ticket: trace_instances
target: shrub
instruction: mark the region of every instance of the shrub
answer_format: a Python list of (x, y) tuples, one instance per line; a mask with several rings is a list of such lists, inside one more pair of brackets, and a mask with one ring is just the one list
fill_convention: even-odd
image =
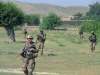
[(19, 26), (14, 27), (14, 30), (17, 31), (17, 30), (21, 30), (23, 29)]
[(49, 15), (43, 18), (43, 21), (39, 26), (40, 29), (48, 30), (52, 30), (56, 27), (60, 26), (61, 24), (61, 18), (59, 17), (54, 13), (50, 13)]

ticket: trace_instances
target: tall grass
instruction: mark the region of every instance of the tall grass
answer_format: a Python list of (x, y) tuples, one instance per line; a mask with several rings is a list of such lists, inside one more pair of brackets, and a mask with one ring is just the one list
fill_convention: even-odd
[[(42, 56), (41, 57), (39, 53), (39, 55), (36, 59), (36, 63), (35, 72), (44, 72), (55, 73), (59, 73), (59, 75), (92, 75), (100, 75), (100, 70), (99, 72), (100, 67), (99, 65), (100, 63), (99, 57), (100, 59), (100, 53), (99, 48), (100, 50), (99, 43), (96, 47), (96, 49), (94, 53), (91, 53), (90, 48), (90, 43), (87, 39), (89, 34), (85, 33), (84, 34), (84, 38), (82, 39), (79, 38), (78, 31), (71, 32), (69, 31), (43, 31), (46, 33), (47, 37), (44, 47), (44, 55)], [(3, 39), (1, 40), (0, 41), (0, 68), (8, 69), (9, 68), (21, 68), (22, 62), (20, 59), (20, 57), (16, 58), (16, 57), (21, 51), (24, 45), (27, 40), (22, 37), (23, 33), (22, 35), (21, 31), (15, 31), (16, 35), (17, 42), (15, 43), (8, 43), (7, 40), (8, 42), (6, 35), (6, 31), (1, 31), (0, 34), (0, 39)], [(28, 30), (29, 34), (33, 34), (35, 36), (40, 32), (38, 31), (29, 31)], [(10, 75), (6, 73), (0, 73), (0, 74), (5, 75)], [(12, 75), (21, 75), (19, 74), (10, 74)], [(36, 39), (36, 37), (34, 37), (34, 42)]]

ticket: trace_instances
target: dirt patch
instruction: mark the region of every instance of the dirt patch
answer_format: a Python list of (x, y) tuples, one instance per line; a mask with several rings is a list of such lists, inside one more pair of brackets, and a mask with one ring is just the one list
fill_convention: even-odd
[(79, 31), (79, 29), (77, 28), (67, 28), (69, 32), (70, 31)]
[(22, 29), (33, 30), (39, 30), (39, 27), (37, 26), (23, 26)]
[[(17, 69), (0, 69), (0, 72), (9, 73), (13, 73), (22, 74), (23, 72), (21, 68)], [(47, 75), (61, 75), (58, 73), (54, 73), (42, 72), (34, 72), (34, 74)]]
[(6, 28), (0, 27), (0, 31), (4, 31), (5, 29)]
[(67, 33), (72, 34), (78, 34), (79, 33), (79, 29), (77, 28), (67, 28), (67, 29), (66, 33), (69, 34)]

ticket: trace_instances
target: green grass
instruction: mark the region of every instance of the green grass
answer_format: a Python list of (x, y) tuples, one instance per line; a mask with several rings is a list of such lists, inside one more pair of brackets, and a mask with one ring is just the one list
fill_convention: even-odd
[(11, 73), (0, 73), (0, 75), (21, 75), (23, 74), (19, 74)]
[[(38, 58), (36, 58), (36, 65), (35, 72), (44, 72), (55, 73), (59, 73), (61, 75), (100, 75), (100, 71), (99, 73), (100, 67), (100, 53), (99, 48), (100, 50), (99, 44), (100, 46), (99, 42), (94, 53), (91, 53), (90, 48), (90, 43), (87, 39), (89, 34), (84, 33), (84, 38), (82, 39), (79, 38), (78, 31), (59, 31), (44, 31), (47, 35), (47, 39), (45, 43), (44, 54), (43, 56), (40, 56), (40, 53)], [(16, 57), (20, 52), (22, 48), (27, 40), (25, 39), (23, 39), (23, 33), (22, 35), (21, 31), (15, 31), (16, 37), (16, 43), (9, 43), (8, 40), (6, 33), (6, 31), (1, 31), (0, 34), (1, 35), (0, 38), (0, 68), (8, 69), (9, 68), (21, 68), (22, 60), (21, 62), (20, 57), (16, 58)], [(39, 31), (28, 31), (30, 35), (31, 33), (34, 37), (35, 38), (34, 41), (36, 40), (36, 35), (37, 35)], [(20, 75), (22, 74), (18, 74), (0, 73), (0, 75)], [(35, 75), (37, 75), (36, 73)]]

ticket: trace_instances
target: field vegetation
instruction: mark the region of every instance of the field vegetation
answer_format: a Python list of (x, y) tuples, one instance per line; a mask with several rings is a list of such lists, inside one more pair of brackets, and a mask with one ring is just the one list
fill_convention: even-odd
[[(100, 50), (99, 42), (96, 46), (96, 49), (93, 54), (90, 50), (90, 41), (89, 43), (88, 38), (89, 34), (88, 33), (84, 33), (84, 38), (82, 39), (79, 38), (78, 31), (79, 33), (78, 29), (76, 30), (75, 26), (62, 26), (62, 27), (69, 29), (69, 27), (73, 30), (61, 31), (53, 30), (43, 31), (47, 34), (47, 38), (45, 43), (44, 54), (43, 56), (40, 56), (40, 53), (39, 55), (36, 59), (36, 67), (34, 71), (35, 72), (40, 72), (57, 73), (55, 74), (48, 74), (51, 75), (100, 75), (100, 71), (99, 73), (100, 67), (100, 53), (99, 48)], [(16, 41), (15, 43), (9, 43), (8, 40), (6, 33), (6, 31), (0, 29), (0, 45), (0, 69), (16, 69), (21, 68), (22, 63), (22, 59), (21, 61), (19, 56), (17, 59), (16, 56), (20, 53), (22, 48), (27, 40), (25, 39), (23, 39), (23, 35), (21, 30), (17, 30), (15, 31)], [(37, 30), (33, 30), (35, 31), (29, 30), (28, 29), (28, 33), (33, 35), (35, 39), (34, 38), (34, 42), (36, 39), (36, 35), (40, 32)], [(23, 75), (19, 73), (18, 74), (14, 73), (8, 73), (0, 72), (0, 75)], [(40, 74), (43, 75), (49, 75), (47, 74)], [(39, 74), (33, 74), (36, 75), (41, 75)]]

